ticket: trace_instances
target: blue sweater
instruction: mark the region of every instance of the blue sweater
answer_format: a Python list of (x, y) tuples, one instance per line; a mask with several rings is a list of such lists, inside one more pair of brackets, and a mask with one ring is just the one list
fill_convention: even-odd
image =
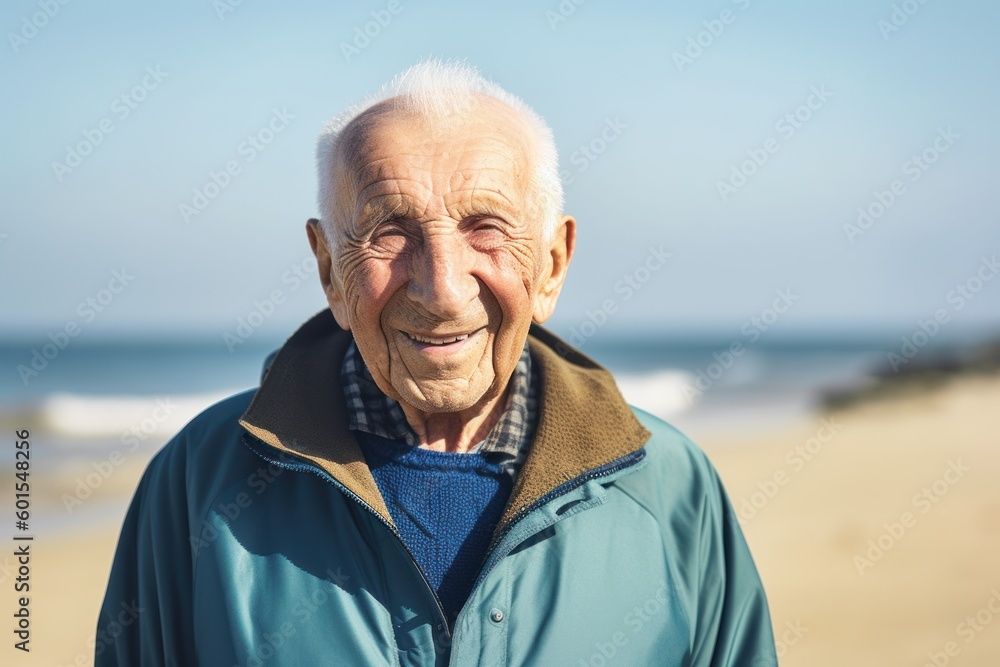
[(495, 528), (503, 512), (513, 484), (511, 476), (481, 453), (443, 453), (420, 448), (360, 431), (354, 431), (379, 489), (402, 539), (438, 596), (452, 626), (479, 573)]

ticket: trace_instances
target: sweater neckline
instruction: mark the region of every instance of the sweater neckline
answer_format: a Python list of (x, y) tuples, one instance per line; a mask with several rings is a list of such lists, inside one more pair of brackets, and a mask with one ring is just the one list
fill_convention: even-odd
[(410, 445), (403, 441), (389, 439), (378, 435), (365, 432), (355, 431), (355, 435), (367, 460), (369, 450), (380, 459), (411, 468), (422, 469), (465, 471), (476, 470), (503, 473), (504, 469), (501, 464), (490, 461), (488, 453), (479, 451), (475, 452), (442, 452)]
[[(536, 323), (531, 325), (528, 337), (530, 353), (540, 375), (538, 424), (528, 455), (518, 475), (497, 531), (502, 531), (519, 513), (566, 484), (628, 457), (642, 449), (651, 434), (637, 418), (620, 393), (610, 372)], [(274, 356), (253, 399), (239, 422), (250, 434), (279, 451), (308, 461), (326, 472), (391, 526), (395, 526), (354, 434), (349, 430), (344, 393), (337, 377), (352, 335), (338, 326), (329, 309), (324, 309), (298, 329)]]

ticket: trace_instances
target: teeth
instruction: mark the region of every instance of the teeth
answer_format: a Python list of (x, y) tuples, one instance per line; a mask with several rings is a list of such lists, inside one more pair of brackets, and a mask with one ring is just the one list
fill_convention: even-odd
[(437, 339), (418, 336), (411, 333), (407, 333), (410, 339), (420, 342), (437, 345), (444, 345), (449, 344), (467, 339), (470, 335), (468, 334), (446, 338)]

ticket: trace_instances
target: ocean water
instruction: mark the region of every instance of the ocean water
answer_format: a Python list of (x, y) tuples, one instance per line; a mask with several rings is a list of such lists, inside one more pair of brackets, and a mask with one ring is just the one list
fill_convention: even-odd
[(806, 337), (794, 339), (746, 342), (733, 353), (733, 340), (707, 336), (703, 338), (665, 341), (652, 339), (599, 342), (582, 350), (613, 372), (622, 392), (629, 402), (670, 422), (687, 433), (716, 434), (765, 429), (778, 423), (806, 416), (818, 407), (827, 391), (854, 391), (874, 382), (874, 374), (884, 369), (887, 351), (892, 349), (892, 339), (873, 337), (838, 340)]
[[(258, 385), (263, 360), (282, 341), (249, 341), (232, 352), (221, 342), (174, 343), (112, 342), (71, 345), (43, 364), (32, 356), (40, 342), (0, 345), (0, 416), (8, 420), (26, 415), (58, 440), (52, 450), (63, 456), (77, 454), (84, 456), (115, 441), (134, 449), (160, 445), (197, 413), (222, 398)], [(893, 342), (885, 338), (763, 340), (743, 346), (739, 355), (731, 352), (732, 341), (719, 337), (707, 337), (667, 340), (652, 338), (586, 341), (581, 350), (611, 370), (629, 402), (669, 421), (685, 431), (708, 432), (758, 428), (810, 412), (826, 390), (860, 387), (882, 366)]]
[(44, 434), (44, 446), (35, 449), (40, 461), (49, 458), (69, 463), (73, 459), (91, 459), (115, 448), (130, 454), (158, 448), (202, 410), (226, 397), (258, 385), (263, 359), (282, 342), (246, 343), (231, 352), (222, 341), (171, 343), (133, 341), (71, 344), (43, 363), (33, 356), (44, 341), (0, 345), (0, 421), (16, 429), (28, 424)]

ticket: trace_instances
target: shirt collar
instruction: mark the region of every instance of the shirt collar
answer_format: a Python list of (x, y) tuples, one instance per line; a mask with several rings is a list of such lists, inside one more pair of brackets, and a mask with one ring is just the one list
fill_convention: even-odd
[[(382, 392), (375, 383), (357, 347), (353, 340), (348, 347), (341, 369), (341, 376), (347, 407), (349, 428), (393, 440), (403, 441), (412, 446), (420, 446), (419, 438), (407, 421), (399, 403)], [(470, 451), (494, 454), (501, 460), (521, 460), (531, 438), (537, 409), (537, 383), (533, 381), (529, 348), (526, 342), (509, 382), (505, 408), (498, 421), (483, 440), (473, 446)]]

